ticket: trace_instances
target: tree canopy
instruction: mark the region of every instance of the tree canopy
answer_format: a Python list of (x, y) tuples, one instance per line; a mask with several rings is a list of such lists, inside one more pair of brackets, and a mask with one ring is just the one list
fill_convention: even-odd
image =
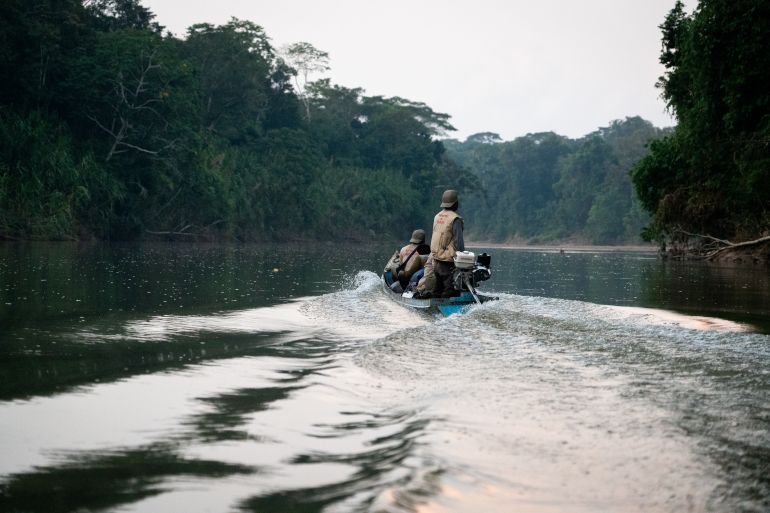
[(453, 140), (445, 141), (448, 156), (478, 175), (481, 193), (464, 201), (463, 212), (469, 221), (470, 236), (478, 240), (539, 242), (568, 240), (600, 244), (619, 244), (640, 242), (639, 232), (648, 219), (634, 195), (628, 171), (647, 152), (646, 145), (666, 133), (638, 116), (616, 121), (580, 139), (570, 139), (551, 132), (530, 134), (505, 142), (495, 133), (472, 134), (463, 143)]
[(652, 144), (650, 154), (639, 162), (633, 171), (633, 180), (641, 202), (653, 217), (645, 235), (662, 241), (688, 237), (687, 233), (705, 234), (722, 238), (749, 239), (770, 231), (770, 75), (770, 3), (760, 0), (701, 0), (692, 14), (687, 14), (679, 0), (661, 25), (663, 46), (660, 59), (666, 70), (658, 84), (670, 110), (676, 115), (678, 125), (671, 135)]
[(0, 68), (5, 78), (0, 84), (0, 238), (65, 238), (132, 239), (149, 236), (232, 238), (237, 240), (402, 237), (430, 221), (438, 188), (449, 181), (462, 182), (469, 174), (448, 161), (438, 135), (452, 129), (448, 115), (435, 112), (427, 105), (402, 98), (367, 97), (361, 88), (346, 88), (324, 80), (308, 81), (309, 73), (329, 68), (328, 54), (307, 43), (296, 43), (280, 56), (262, 27), (250, 21), (234, 19), (222, 25), (202, 24), (192, 25), (183, 39), (164, 33), (151, 11), (135, 0), (9, 0), (0, 5)]
[(430, 226), (442, 189), (458, 188), (470, 240), (574, 241), (618, 244), (638, 241), (639, 233), (661, 240), (692, 232), (746, 240), (770, 230), (770, 3), (758, 0), (702, 0), (691, 15), (679, 1), (661, 24), (663, 46), (660, 58), (666, 70), (657, 85), (679, 124), (674, 130), (659, 130), (638, 116), (617, 120), (580, 139), (570, 139), (551, 132), (533, 133), (505, 142), (496, 132), (475, 133), (462, 142), (447, 138), (454, 129), (448, 116), (421, 102), (399, 97), (367, 96), (362, 88), (344, 86), (316, 76), (330, 68), (330, 55), (304, 41), (277, 50), (260, 24), (235, 18), (221, 25), (195, 24), (182, 39), (166, 33), (153, 14), (137, 0), (5, 0), (0, 6), (0, 179), (0, 239), (132, 239), (161, 236), (245, 240), (406, 238), (413, 228)]

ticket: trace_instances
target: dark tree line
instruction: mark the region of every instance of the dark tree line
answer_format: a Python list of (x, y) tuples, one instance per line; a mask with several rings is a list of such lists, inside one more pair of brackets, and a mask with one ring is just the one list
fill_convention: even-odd
[(770, 4), (766, 0), (701, 0), (692, 15), (685, 13), (682, 3), (678, 1), (662, 23), (663, 47), (660, 59), (666, 70), (658, 85), (669, 107), (679, 122), (672, 134), (652, 144), (650, 153), (633, 170), (633, 180), (642, 203), (653, 217), (645, 235), (663, 242), (683, 243), (697, 234), (723, 239), (746, 240), (770, 234)]
[(487, 132), (473, 135), (463, 142), (445, 141), (449, 157), (478, 174), (483, 193), (466, 201), (463, 210), (472, 238), (479, 240), (532, 242), (565, 241), (606, 244), (640, 243), (640, 233), (649, 218), (635, 196), (629, 175), (630, 168), (647, 153), (647, 144), (663, 135), (665, 131), (638, 117), (615, 122), (580, 139), (570, 139), (551, 132), (530, 134), (505, 143), (497, 134)]
[(675, 130), (661, 131), (638, 117), (614, 122), (581, 139), (570, 139), (551, 133), (530, 134), (505, 143), (495, 133), (478, 133), (463, 142), (443, 138), (453, 130), (448, 117), (423, 104), (399, 97), (383, 98), (321, 80), (307, 82), (313, 72), (328, 69), (329, 55), (304, 42), (279, 52), (259, 25), (235, 19), (223, 25), (197, 24), (181, 39), (168, 34), (138, 0), (6, 0), (0, 4), (0, 216), (0, 239), (131, 239), (157, 237), (253, 240), (404, 238), (416, 225), (428, 228), (443, 188), (459, 188), (469, 239), (611, 243), (637, 242), (643, 227), (645, 237), (667, 242), (696, 233), (739, 240), (760, 237), (770, 229), (770, 3), (758, 0), (702, 0), (692, 16), (678, 2), (662, 24), (664, 74), (658, 85), (679, 123)]
[(436, 190), (450, 183), (461, 187), (470, 175), (448, 162), (437, 136), (452, 129), (447, 115), (434, 112), (428, 106), (399, 98), (367, 97), (361, 89), (347, 89), (322, 80), (295, 90), (296, 78), (324, 54), (306, 43), (294, 45), (285, 60), (259, 25), (235, 19), (222, 26), (193, 25), (183, 40), (164, 33), (151, 12), (135, 0), (6, 0), (0, 7), (0, 144), (0, 237), (8, 239), (65, 239), (69, 238), (132, 239), (163, 234), (180, 238), (193, 235), (244, 240), (320, 238), (362, 239), (406, 235), (415, 223), (426, 224), (435, 206)]

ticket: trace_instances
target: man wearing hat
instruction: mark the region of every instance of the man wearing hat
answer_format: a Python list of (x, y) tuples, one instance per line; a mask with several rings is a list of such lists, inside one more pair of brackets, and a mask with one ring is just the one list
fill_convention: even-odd
[(436, 276), (436, 293), (440, 292), (442, 297), (450, 297), (460, 294), (454, 288), (452, 281), (452, 273), (454, 269), (454, 257), (457, 251), (464, 251), (463, 228), (463, 221), (457, 212), (459, 205), (459, 199), (457, 190), (445, 190), (442, 196), (441, 210), (434, 218), (433, 229), (430, 247), (434, 262), (434, 272)]
[(424, 229), (416, 229), (413, 232), (409, 243), (400, 249), (399, 254), (401, 264), (399, 267), (398, 278), (401, 283), (403, 288), (408, 284), (410, 277), (422, 267), (422, 260), (419, 255), (426, 254), (430, 251), (425, 243), (426, 235)]

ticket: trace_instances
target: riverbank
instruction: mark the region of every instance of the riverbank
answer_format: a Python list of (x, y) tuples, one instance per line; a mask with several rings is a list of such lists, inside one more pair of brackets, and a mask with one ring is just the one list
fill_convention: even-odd
[(599, 252), (603, 253), (626, 252), (632, 252), (655, 253), (659, 248), (655, 245), (602, 245), (576, 244), (546, 245), (533, 245), (510, 243), (501, 243), (482, 241), (468, 241), (465, 245), (471, 248), (491, 248), (508, 249), (528, 251), (562, 252), (566, 253), (573, 252)]
[(688, 237), (683, 241), (672, 242), (661, 255), (664, 259), (681, 260), (696, 260), (722, 264), (735, 264), (770, 265), (770, 235), (765, 235), (756, 239), (737, 242), (717, 238), (707, 235), (700, 235), (681, 232)]
[(704, 261), (716, 264), (726, 264), (770, 266), (770, 242), (748, 246), (736, 247), (726, 247), (717, 254), (707, 257), (700, 253), (670, 250), (660, 253), (658, 245), (600, 245), (578, 244), (544, 245), (530, 245), (518, 243), (503, 243), (479, 241), (470, 241), (465, 244), (470, 248), (491, 248), (508, 249), (520, 251), (529, 251), (563, 253), (652, 253), (659, 254), (662, 258), (676, 260)]
[[(759, 243), (746, 246), (726, 247), (711, 256), (705, 258), (706, 261), (723, 264), (750, 264), (762, 266), (770, 266), (770, 241)], [(685, 256), (684, 259), (701, 259), (704, 257), (695, 255), (697, 256)]]

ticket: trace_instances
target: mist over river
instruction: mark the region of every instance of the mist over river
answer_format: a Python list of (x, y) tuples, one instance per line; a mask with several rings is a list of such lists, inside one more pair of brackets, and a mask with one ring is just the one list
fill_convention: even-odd
[(770, 275), (767, 268), (662, 262), (651, 253), (550, 252), (492, 249), (492, 277), (481, 289), (500, 299), (448, 318), (408, 310), (387, 298), (377, 274), (395, 247), (342, 244), (303, 245), (146, 245), (0, 244), (0, 511), (246, 512), (764, 512), (770, 510)]

